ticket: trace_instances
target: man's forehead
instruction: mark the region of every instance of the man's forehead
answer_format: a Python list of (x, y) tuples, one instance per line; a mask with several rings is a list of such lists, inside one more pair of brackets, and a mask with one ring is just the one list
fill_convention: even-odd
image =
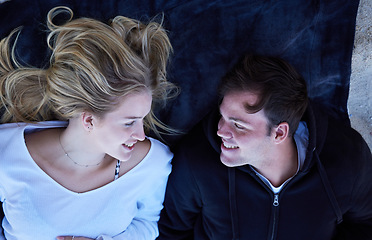
[(251, 106), (255, 104), (258, 100), (258, 95), (248, 91), (241, 91), (237, 92), (226, 94), (221, 103), (219, 109), (221, 115), (228, 119), (241, 122), (250, 122), (250, 119), (258, 115), (266, 119), (266, 116), (263, 109), (256, 111), (252, 112), (248, 111), (247, 105)]
[(221, 105), (224, 104), (235, 105), (243, 107), (248, 104), (248, 105), (252, 106), (255, 105), (258, 99), (258, 95), (252, 92), (248, 91), (235, 91), (226, 94), (223, 99)]

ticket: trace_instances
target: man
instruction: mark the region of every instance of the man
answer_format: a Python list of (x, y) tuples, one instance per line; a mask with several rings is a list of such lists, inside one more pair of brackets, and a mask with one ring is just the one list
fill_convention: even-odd
[(371, 153), (366, 143), (359, 134), (348, 126), (333, 119), (317, 106), (308, 100), (305, 80), (288, 64), (279, 58), (256, 56), (246, 56), (223, 78), (220, 88), (222, 99), (218, 112), (212, 113), (193, 130), (187, 136), (174, 151), (173, 170), (169, 179), (164, 206), (159, 223), (160, 235), (158, 239), (221, 239), (262, 240), (267, 239), (290, 240), (372, 239), (372, 162)]

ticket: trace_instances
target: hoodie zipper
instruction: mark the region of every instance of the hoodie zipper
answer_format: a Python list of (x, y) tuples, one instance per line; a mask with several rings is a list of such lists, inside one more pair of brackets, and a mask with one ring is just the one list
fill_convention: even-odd
[(270, 239), (273, 240), (275, 240), (274, 239), (276, 232), (276, 227), (278, 220), (279, 201), (279, 193), (275, 193), (277, 194), (274, 194), (273, 207), (273, 221), (271, 235)]
[[(273, 199), (272, 206), (273, 211), (272, 220), (273, 218), (271, 229), (271, 234), (269, 238), (267, 239), (271, 240), (273, 240), (276, 238), (274, 238), (276, 234), (276, 227), (278, 223), (279, 202), (279, 194), (283, 189), (277, 193), (273, 193), (271, 189), (271, 187), (256, 174), (256, 176), (261, 183), (265, 186), (268, 191), (269, 192), (274, 194), (273, 195)], [(284, 187), (289, 181), (285, 183), (286, 184), (282, 187), (284, 188)]]
[(292, 182), (295, 177), (297, 178), (302, 174), (298, 173), (294, 176), (288, 179), (284, 184), (282, 188), (279, 192), (275, 193), (274, 193), (269, 185), (259, 176), (257, 172), (255, 172), (252, 167), (252, 176), (255, 176), (259, 183), (261, 183), (264, 187), (270, 194), (272, 197), (273, 195), (272, 208), (273, 212), (272, 217), (272, 224), (271, 228), (269, 232), (268, 240), (274, 240), (277, 232), (277, 227), (279, 220), (279, 194), (282, 193), (289, 183)]
[(274, 238), (276, 234), (276, 226), (278, 223), (279, 202), (279, 194), (283, 189), (285, 185), (287, 185), (290, 180), (292, 180), (293, 176), (289, 181), (287, 181), (281, 190), (277, 193), (273, 193), (270, 186), (258, 176), (258, 173), (255, 174), (259, 181), (261, 183), (265, 186), (268, 191), (269, 192), (273, 194), (273, 203), (272, 201), (273, 214), (272, 219), (273, 219), (271, 231), (271, 235), (268, 239), (270, 240), (274, 240)]
[(279, 198), (278, 195), (279, 194), (274, 194), (274, 198), (273, 205), (275, 207), (279, 206), (279, 199), (277, 198)]

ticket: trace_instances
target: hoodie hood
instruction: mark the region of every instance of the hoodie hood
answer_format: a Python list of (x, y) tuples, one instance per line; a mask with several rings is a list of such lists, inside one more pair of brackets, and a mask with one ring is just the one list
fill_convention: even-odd
[(217, 133), (218, 123), (220, 119), (220, 116), (218, 107), (214, 109), (213, 109), (209, 115), (204, 119), (203, 124), (203, 128), (205, 135), (207, 138), (212, 147), (216, 152), (220, 154), (221, 152), (221, 141), (220, 137), (218, 137)]
[[(319, 157), (325, 143), (328, 129), (328, 116), (321, 108), (309, 101), (309, 104), (301, 120), (306, 122), (309, 132), (309, 139), (305, 161), (300, 173), (305, 174), (315, 165), (319, 173), (322, 182), (337, 218), (338, 223), (342, 222), (342, 216), (340, 208), (329, 181), (327, 174)], [(203, 130), (210, 144), (217, 153), (221, 152), (220, 146), (221, 144), (221, 140), (217, 135), (217, 128), (220, 117), (218, 109), (216, 107), (203, 122)], [(229, 192), (229, 199), (231, 214), (231, 221), (233, 232), (233, 239), (239, 239), (238, 216), (236, 198), (235, 174), (236, 168), (228, 168)], [(238, 168), (240, 169), (251, 169), (243, 166)], [(250, 170), (247, 173), (252, 171)]]

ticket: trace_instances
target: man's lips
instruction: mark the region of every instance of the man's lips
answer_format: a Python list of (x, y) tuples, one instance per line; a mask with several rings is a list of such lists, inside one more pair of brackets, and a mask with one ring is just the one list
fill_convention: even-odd
[(233, 144), (228, 143), (224, 141), (223, 141), (221, 145), (221, 148), (224, 149), (231, 150), (236, 149), (240, 148), (239, 147)]

